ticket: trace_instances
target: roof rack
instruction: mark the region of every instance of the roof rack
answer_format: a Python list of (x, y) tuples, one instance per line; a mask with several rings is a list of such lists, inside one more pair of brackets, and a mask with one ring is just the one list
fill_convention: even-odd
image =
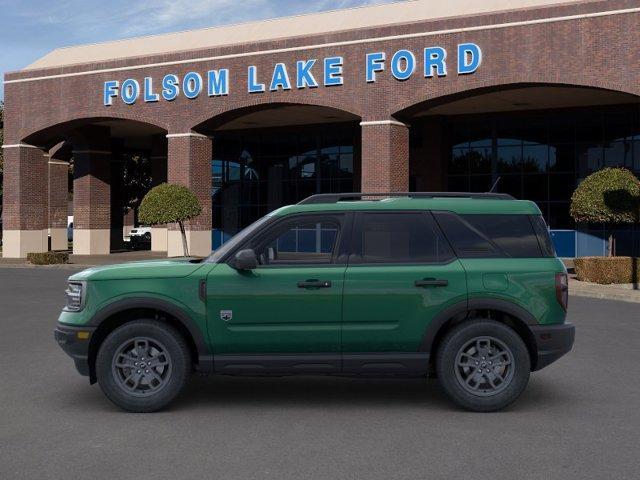
[(308, 197), (299, 202), (298, 205), (302, 205), (326, 203), (337, 203), (341, 201), (353, 201), (362, 200), (363, 197), (369, 197), (386, 198), (390, 197), (423, 198), (458, 198), (481, 199), (504, 200), (514, 200), (515, 198), (510, 195), (502, 193), (483, 193), (461, 192), (402, 192), (380, 193), (360, 193), (354, 192), (352, 193), (340, 193), (318, 194)]

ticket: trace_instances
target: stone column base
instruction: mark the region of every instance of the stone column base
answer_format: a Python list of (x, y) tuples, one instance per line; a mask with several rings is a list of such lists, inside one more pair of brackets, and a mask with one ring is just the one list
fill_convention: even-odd
[(50, 231), (51, 244), (50, 247), (52, 251), (64, 251), (68, 250), (68, 245), (67, 228), (51, 228)]
[(48, 251), (48, 233), (46, 229), (44, 230), (3, 230), (3, 237), (2, 254), (3, 258), (26, 258), (28, 253), (39, 253)]
[[(211, 242), (212, 235), (210, 230), (204, 231), (186, 231), (187, 242), (190, 256), (197, 256), (204, 257), (209, 255), (212, 249)], [(168, 257), (182, 257), (184, 256), (181, 232), (178, 230), (168, 230), (168, 235), (167, 239), (168, 247)]]
[(73, 236), (73, 254), (78, 255), (106, 255), (110, 254), (110, 239), (111, 229), (74, 229)]
[(168, 243), (167, 239), (168, 235), (168, 229), (165, 227), (153, 227), (151, 230), (151, 250), (154, 252), (166, 252), (168, 249)]

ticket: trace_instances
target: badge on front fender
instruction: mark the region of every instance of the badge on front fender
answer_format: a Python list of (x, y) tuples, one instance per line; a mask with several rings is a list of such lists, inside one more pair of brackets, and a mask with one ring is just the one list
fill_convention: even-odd
[(221, 310), (220, 313), (220, 319), (226, 322), (230, 321), (233, 317), (233, 313), (232, 310)]

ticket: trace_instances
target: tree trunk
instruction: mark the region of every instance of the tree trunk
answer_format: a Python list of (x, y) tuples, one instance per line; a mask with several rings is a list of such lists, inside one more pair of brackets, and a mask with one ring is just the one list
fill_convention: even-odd
[(615, 243), (614, 245), (615, 240), (613, 234), (611, 233), (609, 234), (608, 243), (608, 257), (613, 257), (615, 254)]
[(185, 257), (189, 257), (188, 246), (186, 236), (186, 234), (183, 223), (182, 221), (178, 222), (180, 229), (182, 238), (183, 246), (183, 252)]

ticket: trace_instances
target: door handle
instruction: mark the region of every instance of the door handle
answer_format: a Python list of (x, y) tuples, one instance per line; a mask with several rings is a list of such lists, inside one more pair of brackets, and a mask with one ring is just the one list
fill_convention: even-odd
[(331, 281), (308, 280), (304, 281), (302, 281), (298, 282), (298, 288), (330, 288), (332, 285)]
[(448, 280), (443, 279), (425, 278), (427, 279), (420, 280), (416, 280), (415, 282), (415, 286), (418, 287), (427, 287), (431, 286), (438, 287), (443, 287), (448, 286)]

